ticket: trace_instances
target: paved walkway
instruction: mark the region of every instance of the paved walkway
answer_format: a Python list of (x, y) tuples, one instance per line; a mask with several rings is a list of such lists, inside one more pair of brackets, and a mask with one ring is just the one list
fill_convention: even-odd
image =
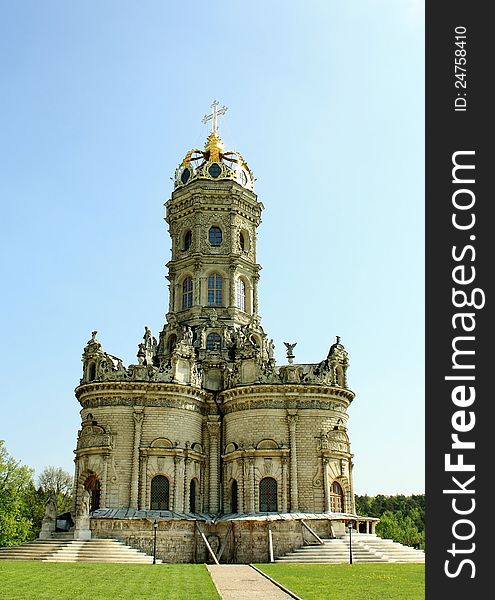
[(251, 567), (247, 565), (206, 565), (211, 575), (218, 592), (223, 600), (253, 600), (257, 599), (278, 600), (293, 600), (293, 597), (286, 593)]

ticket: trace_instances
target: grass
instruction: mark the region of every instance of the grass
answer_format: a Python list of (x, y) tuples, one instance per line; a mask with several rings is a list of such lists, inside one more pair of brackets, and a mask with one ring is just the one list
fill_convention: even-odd
[(356, 564), (352, 565), (344, 564), (327, 565), (293, 564), (270, 564), (256, 565), (262, 571), (305, 600), (424, 600), (425, 596), (424, 586), (425, 574), (424, 564), (389, 564)]
[(0, 560), (0, 599), (19, 600), (133, 600), (143, 599), (164, 600), (219, 600), (218, 595), (205, 565), (139, 565), (91, 563), (49, 563), (34, 561), (18, 561)]

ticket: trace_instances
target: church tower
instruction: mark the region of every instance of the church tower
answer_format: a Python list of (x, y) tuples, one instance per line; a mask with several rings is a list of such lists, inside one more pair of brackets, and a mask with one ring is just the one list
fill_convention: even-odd
[[(273, 347), (261, 328), (258, 310), (258, 286), (260, 266), (256, 261), (256, 237), (263, 207), (254, 193), (254, 176), (240, 153), (226, 150), (217, 130), (217, 118), (225, 109), (216, 110), (218, 103), (212, 103), (212, 114), (207, 116), (213, 123), (203, 151), (195, 149), (188, 151), (176, 172), (172, 197), (166, 204), (166, 217), (172, 241), (172, 257), (167, 266), (170, 293), (167, 324), (161, 333), (158, 351), (158, 363), (163, 366), (171, 360), (176, 364), (182, 364), (183, 369), (176, 369), (176, 375), (182, 383), (191, 383), (182, 375), (190, 369), (184, 361), (194, 358), (195, 367), (202, 375), (202, 384), (205, 389), (216, 391), (229, 387), (241, 367), (240, 360), (252, 359), (251, 368), (253, 381), (257, 366), (266, 365), (273, 356)], [(177, 345), (181, 340), (193, 341), (194, 356), (182, 354)]]
[[(166, 220), (172, 241), (171, 259), (168, 263), (169, 304), (163, 328), (157, 340), (147, 326), (138, 348), (136, 364), (125, 366), (119, 358), (105, 351), (95, 331), (83, 351), (83, 374), (76, 391), (82, 419), (75, 452), (75, 476), (74, 513), (78, 516), (90, 495), (91, 525), (94, 536), (113, 537), (115, 530), (125, 530), (136, 540), (147, 539), (149, 518), (180, 523), (181, 531), (197, 534), (190, 524), (244, 519), (246, 515), (285, 515), (307, 513), (335, 524), (333, 530), (354, 512), (351, 451), (347, 431), (347, 409), (354, 396), (347, 383), (348, 354), (338, 337), (320, 363), (295, 364), (294, 343), (285, 342), (288, 364), (276, 366), (273, 342), (262, 329), (258, 303), (258, 286), (261, 268), (257, 261), (256, 242), (263, 206), (254, 192), (254, 176), (240, 152), (226, 150), (218, 131), (218, 116), (226, 112), (214, 101), (211, 114), (203, 118), (212, 125), (203, 150), (191, 149), (178, 166), (170, 199), (166, 203)], [(185, 553), (183, 562), (194, 560), (182, 534), (167, 540), (167, 552)]]

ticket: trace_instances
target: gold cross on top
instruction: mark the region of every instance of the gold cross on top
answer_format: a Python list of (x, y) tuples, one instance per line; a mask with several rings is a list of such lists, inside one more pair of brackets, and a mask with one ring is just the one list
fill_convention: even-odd
[(218, 124), (217, 119), (219, 115), (224, 115), (229, 108), (225, 106), (219, 109), (217, 109), (219, 102), (215, 100), (211, 105), (212, 113), (203, 117), (202, 123), (206, 124), (210, 120), (212, 121), (211, 128), (211, 133), (216, 133), (218, 129)]

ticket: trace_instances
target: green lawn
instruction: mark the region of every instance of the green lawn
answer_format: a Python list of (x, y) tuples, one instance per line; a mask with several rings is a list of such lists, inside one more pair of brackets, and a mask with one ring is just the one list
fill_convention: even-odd
[(271, 564), (255, 565), (268, 575), (305, 600), (424, 600), (425, 596), (424, 586), (425, 572), (424, 564), (389, 564), (356, 564), (352, 565), (344, 564), (329, 565), (291, 564)]
[(139, 599), (174, 600), (219, 600), (218, 595), (205, 565), (138, 565), (90, 563), (48, 563), (36, 561), (17, 561), (0, 560), (0, 598), (11, 600), (131, 600)]

